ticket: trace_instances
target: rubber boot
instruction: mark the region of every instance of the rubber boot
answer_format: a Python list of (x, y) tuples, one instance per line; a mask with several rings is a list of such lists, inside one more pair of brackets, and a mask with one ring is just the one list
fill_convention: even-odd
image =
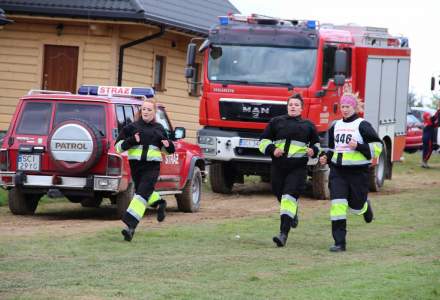
[(287, 215), (281, 215), (280, 218), (280, 233), (278, 236), (274, 236), (272, 240), (279, 247), (284, 247), (286, 244), (289, 232), (291, 227), (292, 221), (293, 219)]
[(331, 252), (341, 252), (346, 251), (346, 246), (344, 245), (334, 245), (330, 247), (329, 250)]
[(287, 235), (283, 233), (281, 233), (277, 236), (275, 236), (273, 237), (273, 241), (277, 246), (278, 247), (284, 247), (287, 241)]
[(129, 242), (131, 241), (133, 237), (135, 232), (135, 228), (127, 227), (125, 228), (121, 231), (121, 232), (124, 237), (124, 240)]
[(334, 245), (329, 248), (329, 251), (334, 252), (341, 252), (346, 250), (346, 220), (344, 219), (342, 220), (338, 220), (332, 221), (332, 235), (334, 239), (335, 243)]
[(163, 222), (166, 216), (166, 208), (167, 204), (165, 200), (162, 199), (157, 202), (158, 206), (157, 211), (157, 218), (158, 222)]
[(363, 215), (364, 219), (366, 223), (371, 223), (373, 220), (374, 216), (372, 208), (371, 203), (368, 199), (367, 202), (367, 209)]
[(293, 219), (292, 218), (291, 226), (292, 228), (296, 228), (297, 227), (299, 222), (298, 218), (298, 214), (297, 213)]

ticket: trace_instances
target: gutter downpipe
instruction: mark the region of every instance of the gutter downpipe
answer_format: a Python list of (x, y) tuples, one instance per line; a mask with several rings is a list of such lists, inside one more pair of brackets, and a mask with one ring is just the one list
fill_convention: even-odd
[(121, 87), (122, 81), (123, 69), (124, 53), (125, 49), (142, 43), (151, 40), (162, 37), (165, 33), (165, 26), (163, 25), (159, 25), (160, 31), (151, 35), (143, 37), (143, 38), (124, 44), (120, 46), (119, 55), (118, 76), (118, 81), (117, 85)]

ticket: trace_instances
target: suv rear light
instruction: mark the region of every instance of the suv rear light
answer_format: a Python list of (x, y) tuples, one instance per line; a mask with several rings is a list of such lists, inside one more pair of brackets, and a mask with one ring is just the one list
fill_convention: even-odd
[(122, 159), (120, 156), (116, 155), (108, 155), (107, 170), (107, 175), (110, 176), (120, 176), (122, 172)]
[(0, 185), (5, 186), (12, 186), (13, 180), (13, 175), (4, 175), (0, 177)]
[(0, 149), (0, 171), (7, 171), (9, 167), (8, 150), (6, 149)]

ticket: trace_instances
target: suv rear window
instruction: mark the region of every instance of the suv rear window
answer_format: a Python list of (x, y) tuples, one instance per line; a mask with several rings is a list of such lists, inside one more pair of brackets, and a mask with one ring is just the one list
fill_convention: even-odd
[(58, 103), (56, 112), (55, 117), (54, 126), (64, 121), (71, 119), (80, 119), (89, 123), (95, 126), (100, 132), (104, 137), (106, 132), (105, 127), (105, 113), (103, 105), (89, 104), (63, 103)]
[(19, 124), (17, 127), (16, 133), (20, 134), (41, 135), (48, 135), (49, 128), (52, 112), (52, 103), (42, 102), (27, 102), (21, 115)]

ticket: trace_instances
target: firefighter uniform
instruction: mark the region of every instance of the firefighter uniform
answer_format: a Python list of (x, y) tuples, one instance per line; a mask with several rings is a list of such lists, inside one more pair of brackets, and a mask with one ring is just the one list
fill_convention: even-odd
[[(126, 212), (121, 220), (128, 226), (122, 232), (126, 240), (131, 240), (135, 229), (142, 218), (147, 208), (152, 206), (154, 207), (158, 206), (158, 221), (164, 221), (166, 202), (160, 198), (159, 194), (153, 190), (158, 179), (160, 171), (160, 163), (162, 160), (161, 152), (172, 153), (175, 151), (173, 141), (167, 139), (167, 135), (162, 125), (153, 121), (148, 123), (141, 119), (124, 127), (117, 139), (115, 147), (117, 152), (121, 153), (127, 151), (132, 177), (135, 187), (135, 193)], [(165, 148), (160, 141), (168, 140), (170, 146)], [(134, 137), (135, 133), (139, 133), (140, 139), (139, 144)]]
[[(335, 243), (330, 251), (345, 251), (346, 243), (346, 219), (348, 210), (357, 215), (363, 215), (366, 222), (371, 222), (373, 217), (371, 205), (367, 199), (369, 184), (369, 168), (372, 158), (378, 158), (382, 150), (382, 142), (373, 128), (370, 123), (354, 114), (346, 119), (336, 121), (329, 130), (329, 150), (326, 154), (330, 164), (329, 186), (330, 190), (331, 206), (330, 214), (332, 225), (332, 233)], [(355, 150), (350, 149), (349, 144), (352, 139), (358, 142)]]
[[(274, 241), (279, 246), (284, 246), (291, 227), (296, 227), (297, 218), (298, 202), (299, 197), (305, 186), (307, 173), (307, 163), (308, 161), (307, 148), (312, 148), (314, 153), (315, 158), (319, 151), (319, 138), (315, 126), (310, 121), (302, 119), (300, 116), (295, 117), (284, 115), (272, 119), (265, 129), (260, 139), (259, 150), (263, 153), (272, 157), (271, 175), (272, 185), (272, 191), (280, 203), (280, 236), (274, 237)], [(274, 152), (276, 148), (283, 150), (284, 154), (280, 157), (275, 157)]]

